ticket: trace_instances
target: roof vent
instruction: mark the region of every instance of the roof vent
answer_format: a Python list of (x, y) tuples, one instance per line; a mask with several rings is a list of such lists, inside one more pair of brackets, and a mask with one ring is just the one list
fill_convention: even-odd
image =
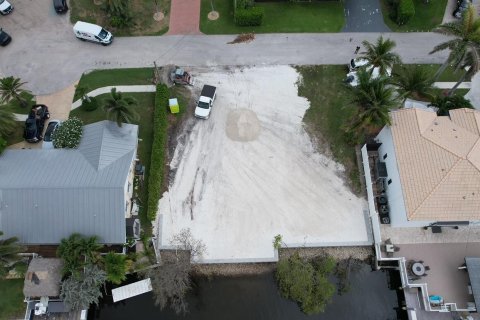
[(438, 125), (438, 122), (434, 122), (434, 125)]

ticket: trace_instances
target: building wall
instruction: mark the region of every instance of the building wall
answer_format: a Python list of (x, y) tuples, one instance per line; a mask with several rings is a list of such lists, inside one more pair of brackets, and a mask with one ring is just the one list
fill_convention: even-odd
[(132, 159), (131, 164), (127, 178), (124, 187), (125, 201), (124, 199), (125, 207), (125, 218), (130, 218), (131, 216), (131, 202), (133, 194), (133, 187), (134, 173), (137, 155), (135, 149), (135, 152)]
[(385, 162), (388, 174), (388, 178), (386, 179), (390, 184), (387, 183), (386, 190), (390, 211), (391, 227), (419, 227), (427, 225), (431, 223), (431, 221), (408, 221), (407, 219), (406, 210), (396, 157), (392, 133), (390, 127), (385, 126), (377, 136), (377, 140), (382, 143), (378, 151), (379, 153), (379, 160)]

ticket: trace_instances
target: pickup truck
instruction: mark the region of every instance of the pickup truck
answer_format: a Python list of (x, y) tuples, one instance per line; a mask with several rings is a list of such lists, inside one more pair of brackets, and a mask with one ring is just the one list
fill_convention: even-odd
[(202, 90), (198, 102), (197, 100), (197, 105), (195, 109), (195, 117), (196, 117), (204, 119), (208, 119), (216, 96), (216, 87), (208, 85), (204, 85)]

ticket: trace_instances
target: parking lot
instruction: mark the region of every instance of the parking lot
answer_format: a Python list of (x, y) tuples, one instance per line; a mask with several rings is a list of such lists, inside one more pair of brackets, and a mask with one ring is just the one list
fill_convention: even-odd
[(170, 165), (175, 177), (170, 183), (169, 190), (161, 199), (156, 231), (161, 246), (168, 247), (170, 238), (184, 228), (190, 228), (195, 238), (203, 241), (207, 248), (205, 262), (269, 261), (274, 259), (273, 238), (279, 233), (288, 247), (342, 245), (364, 245), (368, 243), (368, 234), (363, 211), (366, 205), (365, 201), (351, 193), (342, 180), (342, 167), (327, 157), (317, 152), (309, 137), (304, 130), (302, 120), (309, 103), (306, 99), (297, 96), (297, 72), (289, 66), (218, 70), (198, 75), (196, 86), (198, 91), (204, 83), (217, 86), (217, 97), (209, 120), (194, 119), (193, 125), (187, 128), (185, 135), (179, 137), (173, 160)]

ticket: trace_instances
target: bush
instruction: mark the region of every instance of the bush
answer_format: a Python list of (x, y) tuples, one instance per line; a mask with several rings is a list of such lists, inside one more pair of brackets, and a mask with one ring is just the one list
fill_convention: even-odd
[(236, 10), (234, 19), (237, 26), (259, 26), (262, 24), (264, 13), (264, 8), (260, 7), (250, 7), (252, 8), (244, 9), (240, 9), (240, 8)]
[(123, 254), (118, 254), (114, 252), (110, 252), (104, 257), (105, 269), (107, 277), (107, 280), (115, 284), (121, 284), (126, 278), (127, 266), (127, 262), (126, 258), (128, 258)]
[(83, 122), (78, 118), (74, 117), (68, 119), (59, 126), (54, 132), (52, 136), (53, 144), (55, 148), (76, 148), (79, 146), (83, 132)]
[(148, 220), (154, 220), (158, 209), (158, 202), (160, 198), (164, 175), (168, 124), (167, 119), (167, 111), (169, 95), (169, 90), (165, 84), (159, 84), (156, 89), (155, 102), (153, 134), (152, 150), (149, 175), (148, 180), (148, 190), (147, 213)]
[(397, 7), (396, 21), (398, 25), (403, 25), (407, 23), (415, 14), (415, 9), (413, 0), (400, 0)]
[(97, 109), (98, 107), (98, 100), (94, 97), (89, 97), (85, 99), (82, 102), (81, 108), (87, 111), (93, 111)]

